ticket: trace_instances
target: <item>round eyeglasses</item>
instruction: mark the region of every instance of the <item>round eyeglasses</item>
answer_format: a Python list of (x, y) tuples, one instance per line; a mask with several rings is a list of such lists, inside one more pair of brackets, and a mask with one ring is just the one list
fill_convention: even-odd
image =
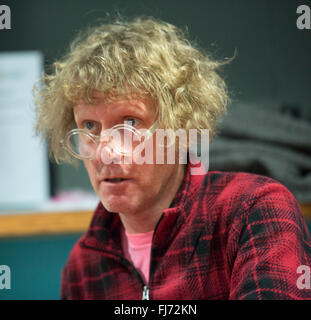
[(136, 147), (143, 143), (152, 136), (157, 126), (157, 121), (148, 129), (136, 129), (135, 127), (125, 124), (120, 124), (104, 131), (98, 136), (91, 133), (83, 129), (74, 129), (68, 132), (65, 137), (60, 143), (63, 147), (66, 150), (73, 156), (81, 160), (87, 159), (91, 160), (95, 158), (98, 147), (100, 143), (104, 143), (109, 149), (118, 154), (124, 156), (129, 156), (141, 149)]

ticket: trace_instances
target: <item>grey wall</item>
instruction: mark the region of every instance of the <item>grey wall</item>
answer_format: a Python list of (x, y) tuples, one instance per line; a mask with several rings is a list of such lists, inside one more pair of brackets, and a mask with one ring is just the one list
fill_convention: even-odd
[[(117, 11), (126, 16), (145, 15), (152, 15), (182, 27), (188, 26), (191, 38), (196, 40), (202, 47), (215, 52), (219, 58), (231, 57), (237, 48), (238, 56), (224, 71), (234, 101), (244, 100), (251, 101), (272, 100), (274, 108), (278, 108), (283, 104), (294, 104), (300, 106), (303, 117), (311, 119), (310, 87), (311, 61), (309, 57), (311, 50), (311, 30), (297, 30), (296, 25), (297, 16), (296, 9), (299, 4), (311, 5), (311, 1), (279, 0), (245, 0), (185, 1), (181, 0), (159, 1), (142, 1), (138, 0), (126, 1), (91, 0), (49, 1), (45, 0), (7, 1), (2, 2), (10, 6), (12, 13), (12, 30), (0, 31), (0, 51), (17, 50), (39, 50), (44, 53), (46, 66), (63, 53), (70, 41), (79, 29), (91, 23), (99, 22), (108, 12), (113, 13)], [(58, 166), (51, 164), (54, 192), (75, 187), (91, 189), (85, 170), (81, 167), (77, 170), (68, 166)]]

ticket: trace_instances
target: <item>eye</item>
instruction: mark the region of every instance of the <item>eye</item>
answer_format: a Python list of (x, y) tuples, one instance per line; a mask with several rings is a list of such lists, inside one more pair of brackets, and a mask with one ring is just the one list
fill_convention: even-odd
[(85, 125), (86, 129), (91, 130), (94, 128), (94, 123), (90, 121), (87, 121)]
[(124, 124), (125, 124), (129, 125), (133, 127), (137, 127), (139, 124), (139, 120), (135, 118), (131, 117), (128, 117), (124, 119)]
[(93, 134), (98, 135), (100, 131), (100, 125), (96, 122), (88, 120), (83, 122), (83, 128), (87, 131), (92, 133)]

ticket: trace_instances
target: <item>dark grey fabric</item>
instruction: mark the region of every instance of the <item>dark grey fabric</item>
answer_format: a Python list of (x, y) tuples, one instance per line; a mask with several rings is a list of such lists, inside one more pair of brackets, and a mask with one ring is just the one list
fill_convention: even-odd
[(281, 108), (270, 107), (266, 104), (264, 105), (257, 104), (239, 103), (232, 106), (228, 114), (223, 120), (220, 126), (220, 133), (214, 140), (210, 146), (209, 159), (209, 170), (242, 171), (260, 174), (268, 176), (277, 180), (287, 187), (295, 196), (298, 201), (303, 202), (311, 202), (311, 122), (293, 116), (287, 113), (281, 112)]

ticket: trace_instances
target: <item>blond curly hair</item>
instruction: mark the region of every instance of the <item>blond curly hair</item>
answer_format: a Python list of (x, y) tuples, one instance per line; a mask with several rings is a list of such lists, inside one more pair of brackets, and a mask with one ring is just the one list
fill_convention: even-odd
[(108, 96), (125, 97), (132, 95), (149, 94), (156, 102), (158, 122), (162, 128), (180, 129), (208, 129), (211, 141), (217, 132), (216, 124), (220, 118), (226, 111), (229, 100), (226, 84), (217, 72), (220, 67), (227, 62), (215, 60), (209, 55), (198, 49), (196, 45), (189, 41), (182, 30), (170, 24), (150, 17), (146, 18), (138, 18), (128, 21), (119, 19), (111, 23), (106, 23), (89, 29), (74, 40), (67, 55), (54, 63), (54, 69), (52, 74), (45, 74), (34, 91), (37, 119), (36, 131), (47, 140), (50, 148), (50, 155), (54, 156), (56, 162), (62, 161), (71, 162), (72, 158), (62, 149), (59, 142), (68, 131), (76, 127), (73, 114), (73, 107), (81, 99), (90, 103), (94, 102), (92, 96), (96, 91)]

